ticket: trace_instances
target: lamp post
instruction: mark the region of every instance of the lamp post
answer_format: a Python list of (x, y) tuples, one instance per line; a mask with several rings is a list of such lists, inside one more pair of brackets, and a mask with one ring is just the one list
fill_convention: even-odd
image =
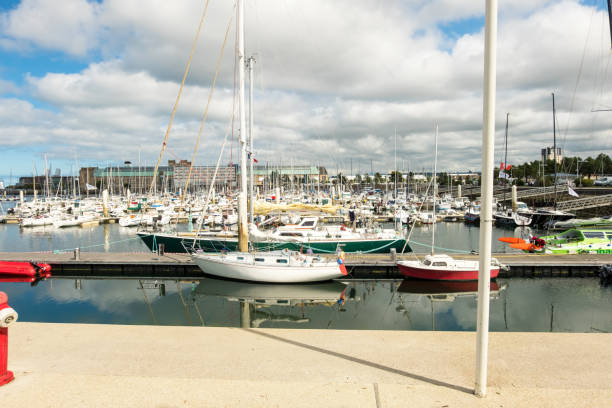
[(587, 161), (579, 160), (577, 158), (577, 164), (576, 174), (579, 181), (580, 186), (582, 186), (582, 177), (580, 177), (579, 172), (579, 164), (582, 163), (586, 162)]

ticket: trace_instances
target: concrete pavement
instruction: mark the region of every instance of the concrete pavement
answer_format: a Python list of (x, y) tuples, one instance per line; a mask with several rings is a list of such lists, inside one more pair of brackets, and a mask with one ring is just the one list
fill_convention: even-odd
[(490, 333), (488, 396), (482, 399), (472, 395), (474, 376), (475, 334), (462, 332), (362, 331), (265, 329), (27, 323), (19, 322), (9, 328), (9, 366), (17, 379), (0, 389), (0, 407), (275, 407), (521, 407), (609, 407), (612, 400), (612, 359), (610, 355), (611, 334), (517, 333)]

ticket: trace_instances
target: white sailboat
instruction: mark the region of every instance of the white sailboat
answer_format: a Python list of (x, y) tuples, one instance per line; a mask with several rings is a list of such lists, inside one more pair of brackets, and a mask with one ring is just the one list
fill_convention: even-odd
[(237, 4), (238, 24), (238, 35), (239, 99), (240, 134), (241, 156), (240, 164), (241, 178), (241, 191), (238, 202), (239, 215), (238, 220), (238, 248), (240, 252), (236, 252), (221, 254), (196, 253), (192, 255), (192, 259), (200, 268), (205, 273), (226, 278), (259, 282), (290, 283), (323, 281), (348, 275), (341, 256), (337, 260), (330, 260), (315, 256), (288, 251), (270, 252), (248, 252), (247, 187), (247, 148), (245, 110), (245, 63), (244, 40), (244, 11), (243, 0), (238, 0)]

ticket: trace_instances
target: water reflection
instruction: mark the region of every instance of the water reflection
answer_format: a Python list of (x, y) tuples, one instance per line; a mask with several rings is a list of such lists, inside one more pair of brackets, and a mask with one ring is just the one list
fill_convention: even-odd
[[(299, 285), (271, 285), (246, 283), (208, 278), (195, 281), (155, 280), (80, 280), (55, 278), (41, 282), (33, 289), (28, 283), (0, 282), (0, 290), (8, 292), (10, 304), (19, 312), (21, 321), (130, 324), (193, 325), (238, 327), (259, 327), (333, 329), (437, 330), (476, 330), (477, 287), (475, 282), (373, 281), (354, 281)], [(490, 327), (492, 331), (612, 332), (612, 287), (601, 287), (596, 279), (565, 278), (549, 279), (509, 279), (491, 283)]]
[[(434, 281), (412, 280), (404, 280), (398, 287), (399, 294), (410, 294), (415, 295), (420, 299), (428, 298), (431, 312), (431, 329), (436, 331), (436, 304), (442, 304), (444, 309), (448, 305), (453, 303), (459, 298), (476, 300), (478, 293), (478, 281)], [(506, 284), (500, 285), (497, 281), (492, 281), (490, 285), (490, 298), (494, 300), (498, 299), (500, 292), (506, 288)], [(403, 301), (398, 309), (405, 311)]]
[(262, 284), (206, 278), (201, 281), (191, 294), (195, 306), (201, 298), (218, 297), (230, 302), (236, 302), (240, 304), (240, 326), (245, 328), (254, 327), (260, 327), (265, 323), (292, 323), (305, 324), (311, 322), (311, 318), (307, 316), (306, 308), (314, 306), (334, 307), (344, 304), (346, 300), (345, 293), (347, 285), (338, 281), (329, 282), (293, 285), (279, 284)]

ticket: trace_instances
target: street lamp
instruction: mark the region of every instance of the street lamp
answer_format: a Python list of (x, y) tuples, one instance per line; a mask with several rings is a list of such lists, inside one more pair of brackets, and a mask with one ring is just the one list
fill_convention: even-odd
[(579, 164), (582, 163), (586, 162), (587, 161), (579, 160), (577, 158), (577, 167), (576, 171), (577, 177), (579, 180), (580, 186), (582, 186), (582, 179), (579, 174)]

